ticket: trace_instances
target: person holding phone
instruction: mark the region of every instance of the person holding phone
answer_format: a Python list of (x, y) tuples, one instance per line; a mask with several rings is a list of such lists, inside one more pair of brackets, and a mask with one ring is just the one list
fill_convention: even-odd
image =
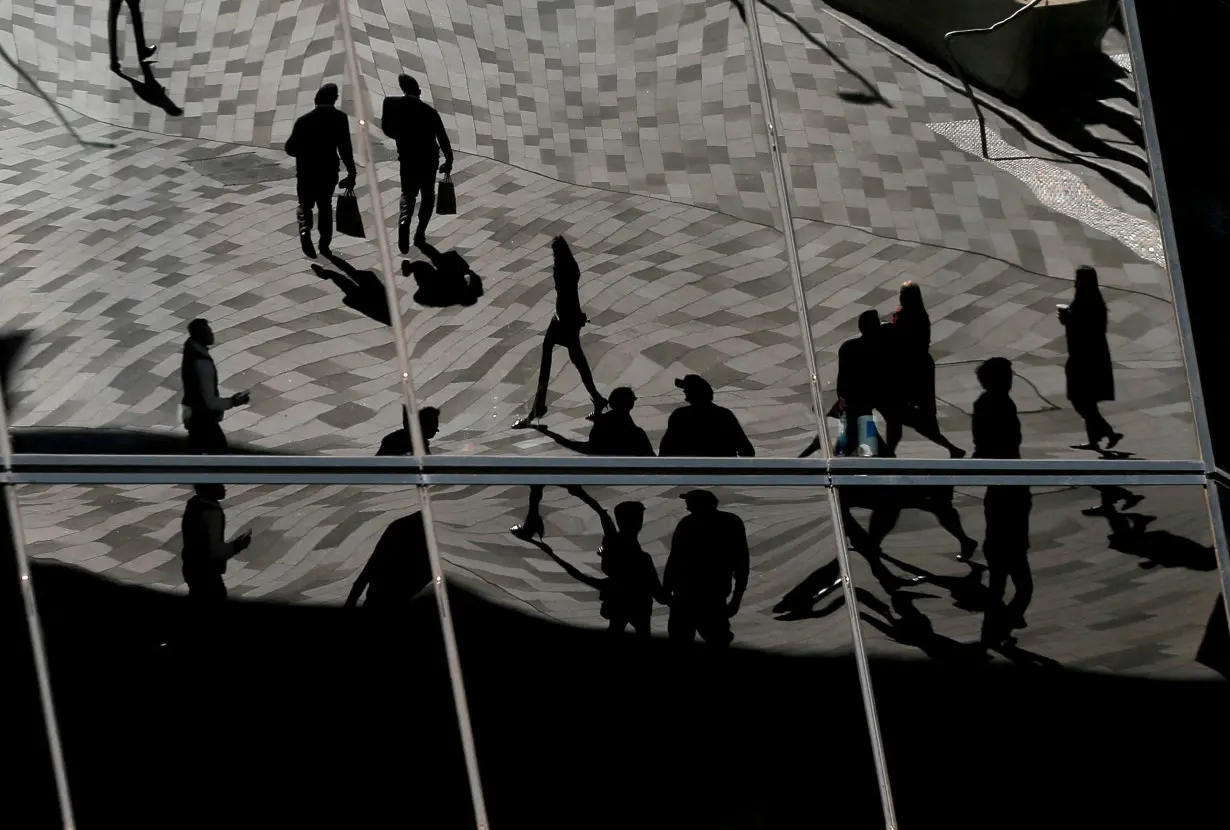
[(201, 317), (190, 322), (188, 329), (189, 336), (184, 346), (181, 368), (181, 378), (184, 390), (181, 408), (181, 419), (188, 433), (189, 451), (195, 454), (227, 454), (229, 445), (220, 425), (224, 412), (235, 407), (247, 405), (251, 395), (245, 391), (223, 398), (219, 393), (217, 368), (209, 350), (215, 342), (215, 336), (208, 322)]

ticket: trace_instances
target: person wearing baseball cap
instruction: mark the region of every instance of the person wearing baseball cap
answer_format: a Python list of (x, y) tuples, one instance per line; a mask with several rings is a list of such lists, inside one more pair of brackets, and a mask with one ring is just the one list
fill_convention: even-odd
[(669, 556), (663, 578), (663, 598), (669, 606), (668, 636), (674, 642), (693, 642), (698, 633), (708, 646), (725, 647), (733, 640), (729, 620), (738, 613), (748, 583), (750, 564), (750, 556), (744, 523), (738, 515), (718, 509), (719, 501), (714, 493), (703, 490), (691, 490), (681, 495), (689, 512), (678, 524), (672, 538)]
[(660, 445), (659, 455), (663, 457), (754, 457), (755, 452), (736, 416), (730, 410), (713, 403), (714, 393), (712, 386), (699, 375), (689, 374), (675, 380), (675, 386), (684, 392), (686, 404), (673, 411), (669, 417), (667, 428)]

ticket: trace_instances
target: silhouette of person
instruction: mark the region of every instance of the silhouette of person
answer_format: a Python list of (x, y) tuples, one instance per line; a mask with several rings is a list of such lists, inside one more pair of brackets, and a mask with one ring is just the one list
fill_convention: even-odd
[(599, 553), (604, 580), (600, 582), (601, 616), (609, 622), (608, 631), (621, 634), (630, 626), (639, 636), (648, 636), (654, 601), (662, 602), (664, 595), (657, 571), (651, 557), (641, 547), (638, 537), (643, 525), (645, 508), (641, 502), (627, 501), (616, 505), (613, 518), (598, 502), (579, 487), (568, 487), (569, 492), (581, 499), (599, 515), (604, 534)]
[(667, 427), (660, 444), (659, 453), (660, 457), (755, 457), (755, 451), (734, 413), (714, 403), (714, 391), (711, 385), (699, 375), (689, 374), (674, 381), (676, 387), (684, 391), (686, 404), (673, 410), (669, 417)]
[[(383, 103), (381, 125), (385, 135), (394, 140), (398, 151), (402, 192), (399, 212), (398, 245), (401, 255), (408, 255), (410, 218), (414, 210), (416, 196), (421, 196), (418, 224), (414, 237), (416, 245), (424, 244), (426, 230), (434, 209), (437, 167), (446, 177), (451, 173), (453, 162), (452, 148), (440, 115), (434, 108), (421, 99), (421, 89), (417, 80), (408, 74), (401, 74), (398, 81), (404, 96), (388, 96)], [(439, 164), (442, 153), (445, 161)]]
[(305, 256), (315, 259), (317, 255), (312, 243), (313, 207), (317, 210), (319, 218), (319, 239), (321, 252), (329, 254), (333, 228), (333, 193), (338, 186), (340, 166), (346, 166), (348, 176), (339, 183), (344, 190), (354, 188), (357, 176), (347, 114), (336, 108), (340, 93), (336, 84), (327, 83), (317, 91), (313, 111), (297, 118), (285, 147), (287, 154), (295, 158), (296, 166), (298, 208), (297, 213), (301, 245)]
[[(403, 406), (402, 427), (384, 437), (377, 452), (377, 456), (402, 456), (414, 454), (410, 434), (408, 408)], [(424, 442), (426, 454), (431, 455), (430, 441), (439, 432), (439, 408), (428, 406), (419, 409), (419, 423)]]
[(228, 561), (249, 547), (251, 540), (251, 531), (244, 532), (227, 542), (225, 514), (221, 504), (227, 493), (222, 484), (196, 484), (194, 494), (187, 502), (182, 520), (182, 571), (192, 605), (199, 608), (212, 607), (225, 600), (227, 592), (223, 579)]
[(381, 536), (374, 550), (352, 587), (345, 604), (346, 609), (360, 608), (359, 601), (363, 598), (362, 609), (383, 616), (398, 614), (406, 609), (412, 599), (431, 583), (433, 578), (421, 511), (391, 522)]
[(1115, 431), (1101, 414), (1098, 407), (1099, 402), (1115, 400), (1113, 370), (1107, 338), (1108, 312), (1098, 284), (1096, 271), (1092, 267), (1083, 266), (1076, 271), (1074, 296), (1071, 304), (1057, 306), (1058, 318), (1065, 328), (1068, 356), (1065, 366), (1067, 395), (1075, 410), (1085, 423), (1087, 442), (1074, 448), (1098, 450), (1101, 439), (1107, 439), (1107, 449), (1111, 449), (1122, 440), (1123, 435)]
[[(636, 400), (633, 390), (628, 387), (619, 387), (610, 394), (610, 411), (601, 413), (594, 417), (587, 442), (576, 442), (539, 425), (535, 428), (567, 448), (585, 455), (631, 457), (654, 457), (654, 451), (648, 436), (632, 419), (631, 412)], [(534, 537), (542, 538), (545, 529), (539, 508), (545, 491), (545, 485), (531, 485), (526, 521), (509, 529), (518, 538), (529, 541)]]
[(133, 36), (137, 44), (138, 57), (142, 64), (150, 62), (158, 49), (157, 45), (148, 45), (145, 38), (143, 18), (140, 6), (140, 0), (109, 0), (108, 19), (108, 35), (110, 54), (111, 70), (116, 73), (120, 73), (121, 69), (118, 53), (118, 18), (123, 5), (128, 5)]
[(886, 442), (889, 454), (893, 454), (902, 437), (903, 425), (907, 425), (936, 444), (946, 449), (952, 458), (963, 458), (967, 453), (945, 437), (939, 427), (935, 391), (935, 364), (930, 352), (930, 319), (923, 301), (920, 287), (911, 280), (903, 284), (899, 294), (900, 305), (885, 332), (888, 338), (888, 364), (885, 368), (890, 380), (884, 386), (884, 405), (881, 409), (886, 425)]
[(841, 450), (843, 455), (856, 455), (858, 446), (857, 434), (859, 418), (871, 416), (873, 409), (881, 403), (886, 359), (885, 338), (878, 315), (874, 310), (865, 310), (858, 318), (859, 336), (843, 342), (838, 351), (838, 371), (836, 389), (838, 400), (828, 413), (829, 417), (844, 418), (847, 437)]
[[(989, 576), (989, 600), (982, 629), (981, 642), (984, 647), (995, 647), (1010, 642), (1012, 630), (1025, 627), (1025, 614), (1033, 595), (1033, 577), (1028, 559), (1029, 541), (1029, 515), (1032, 504), (1030, 489), (1025, 485), (995, 485), (987, 487), (984, 506), (986, 528), (983, 549)], [(1021, 429), (1016, 407), (1010, 396), (1013, 376), (1012, 364), (1008, 359), (996, 357), (984, 362), (977, 369), (977, 378), (984, 391), (974, 404), (972, 423), (975, 458), (1020, 459)], [(1012, 601), (1005, 606), (1004, 597), (1009, 579), (1015, 590)]]
[(733, 640), (729, 620), (737, 614), (747, 587), (750, 565), (750, 555), (743, 521), (735, 514), (718, 510), (719, 501), (713, 493), (694, 489), (682, 495), (689, 512), (678, 524), (673, 535), (663, 581), (664, 596), (669, 607), (668, 636), (674, 642), (692, 642), (697, 634), (710, 646), (725, 647)]
[(181, 379), (184, 391), (181, 408), (181, 419), (188, 433), (189, 450), (195, 454), (224, 454), (228, 452), (228, 443), (220, 424), (224, 412), (235, 407), (246, 405), (251, 398), (248, 392), (240, 392), (225, 398), (219, 395), (217, 368), (209, 350), (215, 342), (214, 334), (207, 320), (197, 318), (190, 322), (188, 328), (189, 336), (184, 346), (181, 367)]
[(402, 268), (403, 276), (412, 276), (418, 286), (413, 299), (419, 305), (430, 307), (446, 307), (454, 305), (473, 306), (483, 294), (482, 280), (456, 250), (442, 252), (424, 241), (418, 246), (428, 257), (430, 262), (417, 261), (413, 262), (403, 261)]
[(529, 414), (515, 421), (513, 429), (527, 428), (547, 414), (546, 398), (551, 372), (553, 349), (559, 344), (567, 349), (569, 356), (593, 402), (593, 411), (589, 417), (594, 418), (606, 408), (607, 402), (598, 391), (580, 341), (580, 332), (589, 320), (581, 308), (579, 293), (580, 270), (568, 244), (562, 236), (556, 236), (552, 243), (553, 261), (553, 277), (556, 294), (556, 310), (545, 334), (536, 393)]

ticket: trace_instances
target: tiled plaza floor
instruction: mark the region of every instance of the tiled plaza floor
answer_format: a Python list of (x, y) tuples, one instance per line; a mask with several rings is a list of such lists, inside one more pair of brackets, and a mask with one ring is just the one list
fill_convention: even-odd
[[(680, 397), (671, 380), (690, 371), (706, 376), (744, 424), (760, 455), (795, 456), (812, 437), (806, 370), (745, 29), (728, 3), (488, 4), (359, 0), (352, 16), (364, 83), (377, 104), (405, 70), (423, 79), (426, 99), (440, 110), (458, 152), (459, 215), (434, 219), (429, 239), (465, 256), (487, 291), (474, 308), (425, 309), (414, 305), (405, 278), (395, 278), (421, 400), (444, 409), (438, 452), (560, 453), (548, 439), (507, 429), (531, 398), (542, 332), (551, 313), (548, 241), (563, 232), (577, 251), (589, 324), (582, 337), (600, 387), (635, 386), (638, 419), (656, 443)], [(188, 320), (207, 315), (219, 333), (216, 353), (225, 391), (252, 388), (252, 406), (227, 415), (227, 433), (265, 448), (368, 455), (400, 420), (393, 334), (310, 270), (295, 241), (293, 171), (281, 145), (324, 81), (343, 85), (342, 108), (353, 110), (334, 3), (234, 0), (146, 4), (146, 29), (162, 46), (153, 71), (183, 115), (154, 108), (108, 70), (105, 9), (92, 2), (11, 4), (12, 26), (0, 40), (88, 140), (114, 143), (114, 150), (78, 147), (14, 72), (0, 66), (0, 323), (37, 329), (13, 418), (19, 426), (124, 426), (176, 430), (179, 348)], [(942, 71), (824, 11), (793, 3), (759, 11), (791, 184), (791, 201), (821, 379), (831, 392), (837, 348), (865, 306), (890, 311), (903, 278), (921, 282), (931, 312), (942, 428), (966, 447), (976, 362), (997, 354), (1015, 360), (1027, 456), (1071, 456), (1084, 431), (1064, 397), (1064, 341), (1053, 306), (1069, 299), (1076, 265), (1097, 266), (1108, 303), (1118, 400), (1103, 409), (1138, 457), (1189, 458), (1197, 452), (1169, 292), (1137, 147), (1118, 139), (1136, 123), (1127, 74), (1108, 95), (1121, 115), (1089, 127), (1108, 157), (1078, 159), (1081, 142), (1024, 113), (990, 119), (997, 155), (989, 162), (970, 152), (972, 108)], [(320, 491), (268, 495), (281, 539), (262, 545), (233, 577), (238, 594), (338, 601), (380, 525), (400, 511), (401, 498)], [(35, 555), (60, 556), (127, 579), (175, 586), (176, 494), (152, 491), (119, 506), (87, 489), (41, 493), (30, 527)], [(446, 507), (465, 504), (441, 537), (457, 570), (500, 597), (560, 619), (593, 620), (593, 600), (535, 552), (506, 537), (524, 493), (442, 493)], [(1083, 665), (1168, 670), (1168, 649), (1186, 650), (1213, 597), (1207, 575), (1172, 569), (1142, 573), (1099, 538), (1101, 519), (1077, 520), (1047, 507), (1058, 495), (1039, 498), (1039, 557), (1092, 563), (1075, 569), (1109, 590), (1156, 580), (1193, 605), (1192, 618), (1163, 633), (1146, 613), (1127, 636), (1169, 643), (1121, 658), (1099, 650), (1065, 656)], [(741, 642), (819, 649), (842, 642), (841, 614), (805, 623), (774, 623), (764, 610), (815, 565), (804, 538), (827, 539), (809, 499), (783, 493), (748, 499), (745, 519), (766, 522), (755, 554), (763, 559)], [(584, 434), (588, 397), (560, 352), (547, 422), (567, 435)], [(880, 91), (883, 103), (856, 103), (841, 96), (859, 84), (808, 38), (818, 39)], [(361, 273), (380, 269), (371, 241), (344, 239), (335, 249)], [(374, 158), (389, 216), (395, 207), (397, 166), (383, 144)], [(1198, 508), (1182, 503), (1173, 532), (1203, 539)], [(583, 521), (562, 497), (548, 491), (548, 522)], [(80, 539), (100, 512), (112, 516), (114, 539)], [(908, 432), (902, 455), (937, 451)], [(481, 514), (493, 527), (471, 533), (459, 516)], [(973, 623), (957, 613), (952, 630), (964, 635)], [(1086, 634), (1115, 624), (1102, 619), (1081, 624)]]

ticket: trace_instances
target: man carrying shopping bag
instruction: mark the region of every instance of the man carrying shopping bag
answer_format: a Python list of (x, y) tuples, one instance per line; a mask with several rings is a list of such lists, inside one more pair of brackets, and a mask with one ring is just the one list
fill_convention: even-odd
[[(436, 204), (436, 176), (437, 168), (444, 174), (445, 180), (441, 185), (441, 213), (455, 213), (455, 203), (450, 176), (453, 164), (453, 155), (450, 142), (439, 113), (430, 105), (421, 100), (421, 89), (417, 79), (403, 73), (398, 80), (404, 95), (385, 98), (382, 110), (381, 127), (385, 134), (396, 142), (399, 158), (402, 192), (400, 203), (398, 229), (398, 249), (403, 256), (409, 254), (409, 228), (416, 198), (421, 196), (417, 228), (414, 235), (415, 246), (424, 245), (426, 230)], [(439, 164), (442, 153), (445, 161)]]
[(322, 253), (329, 254), (333, 228), (333, 194), (339, 183), (339, 168), (344, 163), (348, 176), (340, 182), (344, 191), (353, 190), (357, 176), (347, 114), (335, 108), (340, 94), (336, 84), (327, 83), (316, 93), (314, 110), (297, 119), (286, 145), (286, 153), (296, 159), (299, 234), (304, 255), (315, 260), (317, 255), (311, 240), (314, 207), (319, 215), (319, 242)]

